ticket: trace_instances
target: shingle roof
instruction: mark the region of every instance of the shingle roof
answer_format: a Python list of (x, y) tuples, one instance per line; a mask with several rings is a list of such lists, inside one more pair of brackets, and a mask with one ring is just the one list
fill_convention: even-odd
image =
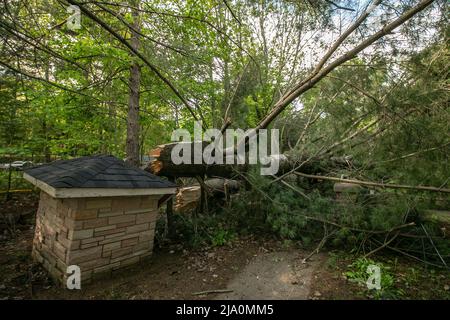
[(68, 160), (62, 160), (56, 161), (36, 167), (30, 168), (24, 171), (30, 176), (42, 181), (55, 188), (121, 188), (125, 189), (138, 188), (172, 188), (177, 186), (173, 183), (162, 179), (141, 169), (130, 167), (121, 160), (113, 156), (105, 155), (91, 156)]

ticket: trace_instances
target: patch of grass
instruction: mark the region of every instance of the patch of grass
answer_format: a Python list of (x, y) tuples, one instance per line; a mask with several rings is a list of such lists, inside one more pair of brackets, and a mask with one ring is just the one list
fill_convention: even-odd
[[(353, 263), (348, 266), (348, 271), (344, 273), (348, 280), (358, 283), (361, 287), (366, 288), (362, 291), (369, 297), (377, 299), (399, 299), (405, 295), (405, 291), (395, 286), (396, 279), (391, 270), (391, 267), (380, 262), (376, 262), (373, 260), (365, 258), (358, 258)], [(373, 266), (380, 268), (380, 289), (368, 289), (367, 283), (370, 277), (373, 273)]]
[(214, 246), (223, 246), (233, 241), (236, 237), (236, 233), (232, 231), (221, 229), (219, 229), (215, 231), (211, 237), (211, 244)]
[[(335, 270), (343, 274), (349, 281), (357, 284), (358, 295), (364, 298), (381, 299), (450, 299), (450, 280), (448, 276), (448, 270), (430, 268), (425, 265), (397, 257), (393, 258), (388, 255), (379, 255), (376, 260), (367, 259), (360, 257), (355, 259), (344, 252), (340, 252), (330, 257), (326, 264), (332, 267), (335, 265)], [(371, 264), (379, 266), (381, 270), (381, 290), (367, 289), (366, 282), (369, 277), (369, 273), (367, 273), (367, 267)]]

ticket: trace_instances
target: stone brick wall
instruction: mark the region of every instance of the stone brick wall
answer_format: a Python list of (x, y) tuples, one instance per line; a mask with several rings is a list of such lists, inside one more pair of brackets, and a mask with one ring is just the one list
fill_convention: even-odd
[(42, 191), (36, 219), (36, 229), (33, 244), (33, 257), (45, 267), (56, 281), (66, 282), (66, 270), (68, 265), (78, 265), (81, 269), (82, 284), (100, 276), (104, 276), (118, 269), (138, 262), (152, 253), (155, 225), (158, 214), (157, 205), (160, 196), (146, 196), (95, 198), (63, 199), (55, 199)]

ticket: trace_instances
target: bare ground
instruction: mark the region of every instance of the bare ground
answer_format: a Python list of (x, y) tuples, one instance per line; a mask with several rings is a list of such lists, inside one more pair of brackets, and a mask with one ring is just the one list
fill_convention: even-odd
[(267, 299), (307, 299), (310, 295), (310, 289), (314, 271), (324, 263), (325, 259), (324, 255), (318, 255), (306, 263), (301, 263), (304, 256), (301, 251), (296, 250), (280, 251), (261, 254), (253, 258), (251, 262), (239, 273), (231, 281), (226, 288), (233, 291), (229, 293), (224, 293), (217, 296), (218, 299), (256, 299), (260, 300)]

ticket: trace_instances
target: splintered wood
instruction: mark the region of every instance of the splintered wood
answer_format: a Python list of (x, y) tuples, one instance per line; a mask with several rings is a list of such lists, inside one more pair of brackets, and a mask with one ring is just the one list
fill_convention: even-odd
[(189, 187), (185, 187), (179, 189), (176, 195), (176, 199), (174, 208), (176, 212), (186, 212), (196, 208), (200, 201), (201, 191), (201, 186), (191, 186)]
[[(179, 188), (175, 201), (174, 210), (178, 212), (186, 212), (196, 208), (199, 205), (201, 196), (201, 189), (200, 185), (193, 185), (191, 186)], [(205, 180), (205, 185), (207, 189), (207, 195), (223, 195), (226, 199), (229, 194), (238, 192), (241, 185), (238, 181), (218, 178)]]
[(159, 157), (161, 153), (162, 149), (161, 147), (158, 147), (150, 151), (149, 156), (157, 159), (154, 160), (152, 161), (148, 164), (148, 171), (149, 171), (157, 175), (162, 169), (163, 165), (162, 161), (157, 160)]

